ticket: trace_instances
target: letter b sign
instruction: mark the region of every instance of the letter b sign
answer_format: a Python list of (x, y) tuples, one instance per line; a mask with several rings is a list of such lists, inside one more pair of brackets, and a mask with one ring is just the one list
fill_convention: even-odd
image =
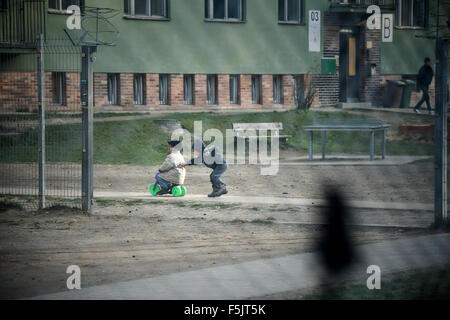
[(366, 23), (367, 29), (372, 30), (380, 30), (381, 28), (382, 34), (382, 42), (393, 42), (393, 14), (381, 14), (380, 6), (374, 5), (369, 5), (366, 11), (367, 14), (372, 14), (368, 18)]

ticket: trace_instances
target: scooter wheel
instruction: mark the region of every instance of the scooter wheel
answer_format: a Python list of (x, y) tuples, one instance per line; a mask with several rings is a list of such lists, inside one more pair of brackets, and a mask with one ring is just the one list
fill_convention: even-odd
[(186, 193), (186, 188), (183, 186), (181, 186), (181, 190), (182, 190), (181, 196), (184, 196)]
[(151, 193), (154, 197), (161, 189), (160, 187), (157, 183), (155, 187), (155, 183), (152, 183), (149, 187), (150, 194)]
[(174, 186), (172, 189), (172, 194), (174, 197), (178, 197), (182, 196), (182, 191), (181, 186)]

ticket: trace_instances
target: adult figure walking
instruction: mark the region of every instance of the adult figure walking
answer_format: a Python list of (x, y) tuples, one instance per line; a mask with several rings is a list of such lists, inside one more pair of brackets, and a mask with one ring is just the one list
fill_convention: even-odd
[(434, 111), (431, 108), (429, 94), (428, 92), (430, 83), (431, 83), (434, 75), (433, 70), (431, 66), (431, 61), (428, 57), (424, 59), (424, 65), (420, 69), (417, 78), (417, 89), (422, 90), (422, 97), (415, 107), (414, 112), (418, 114), (421, 112), (419, 110), (424, 102), (426, 102), (427, 108), (430, 115), (434, 115)]

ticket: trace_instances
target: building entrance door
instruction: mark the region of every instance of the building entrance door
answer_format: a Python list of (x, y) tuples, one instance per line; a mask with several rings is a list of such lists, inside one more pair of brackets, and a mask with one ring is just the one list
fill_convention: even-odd
[(343, 28), (340, 30), (339, 53), (339, 66), (340, 98), (340, 102), (359, 102), (360, 74), (359, 62), (360, 34), (358, 28)]

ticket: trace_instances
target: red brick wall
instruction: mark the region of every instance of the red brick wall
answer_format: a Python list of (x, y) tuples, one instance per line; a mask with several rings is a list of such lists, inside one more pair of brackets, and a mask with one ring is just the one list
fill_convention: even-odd
[[(262, 93), (261, 91), (262, 97), (262, 105), (265, 107), (269, 108), (274, 107), (273, 92), (273, 75), (262, 75)], [(250, 82), (250, 104), (251, 102), (251, 86), (251, 82)], [(250, 75), (250, 81), (251, 81), (251, 77)]]
[(95, 107), (100, 106), (107, 104), (108, 104), (108, 97), (107, 95), (108, 91), (107, 78), (107, 74), (105, 73), (94, 73), (93, 78), (94, 76), (94, 105)]
[[(28, 109), (29, 111), (36, 110), (38, 106), (37, 72), (0, 72), (0, 110), (15, 111)], [(79, 89), (80, 81), (79, 74), (67, 72), (65, 75), (66, 89), (66, 105), (61, 106), (53, 104), (53, 93), (52, 72), (45, 72), (45, 98), (46, 110), (51, 111), (80, 111), (80, 93)]]
[(295, 102), (294, 95), (294, 77), (291, 75), (285, 75), (283, 76), (282, 77), (282, 83), (283, 99), (282, 101), (283, 105), (294, 106)]
[(174, 74), (170, 75), (170, 89), (169, 104), (174, 108), (184, 107), (184, 85), (183, 87), (184, 78), (182, 74)]
[[(321, 105), (319, 106), (334, 107), (339, 101), (339, 66), (337, 66), (337, 75), (312, 75), (312, 82), (317, 91), (317, 95), (319, 103), (315, 100), (314, 106)], [(340, 27), (335, 25), (330, 25), (328, 21), (334, 18), (328, 13), (324, 13), (324, 28), (323, 51), (323, 57), (332, 58), (339, 55), (339, 31)]]
[(230, 108), (230, 94), (229, 79), (229, 75), (224, 75), (220, 74), (219, 76), (218, 74), (218, 104), (222, 107)]
[[(252, 105), (252, 79), (251, 81), (252, 76), (248, 74), (244, 74), (240, 76), (241, 86), (241, 106), (244, 108), (249, 105)], [(264, 91), (263, 89), (263, 93), (264, 95)]]
[[(133, 86), (133, 74), (120, 74), (121, 106), (108, 106), (107, 91), (107, 73), (94, 73), (94, 105), (97, 111), (106, 110), (164, 110), (201, 109), (207, 110), (216, 109), (230, 109), (295, 108), (294, 95), (294, 87), (295, 79), (293, 75), (282, 75), (283, 105), (273, 105), (273, 75), (262, 75), (262, 105), (252, 105), (251, 84), (251, 75), (240, 75), (240, 105), (231, 105), (229, 99), (229, 75), (218, 75), (218, 83), (219, 105), (207, 105), (206, 100), (206, 74), (198, 74), (194, 76), (194, 105), (184, 105), (183, 80), (183, 74), (171, 74), (170, 79), (170, 94), (169, 105), (159, 105), (159, 74), (146, 74), (146, 104), (141, 106), (134, 105)], [(14, 111), (27, 108), (31, 111), (37, 108), (37, 80), (35, 72), (0, 72), (0, 110)], [(80, 73), (66, 73), (66, 106), (60, 106), (52, 105), (53, 97), (52, 79), (51, 72), (46, 72), (46, 110), (71, 111), (80, 111)], [(314, 75), (306, 74), (304, 78), (305, 92), (312, 84), (318, 89), (312, 106), (334, 106), (338, 100), (338, 80), (336, 76), (330, 75)], [(361, 100), (371, 102), (375, 105), (380, 105), (386, 88), (387, 80), (402, 80), (402, 75), (379, 75), (379, 67), (377, 63), (377, 76), (362, 76), (361, 87)], [(415, 105), (421, 97), (421, 93), (413, 92), (411, 99), (411, 107)], [(430, 87), (431, 104), (434, 108), (434, 79)], [(375, 61), (379, 58), (370, 51), (367, 57), (369, 62)], [(365, 42), (369, 38), (366, 34)], [(362, 69), (361, 74), (365, 74)]]
[(125, 108), (129, 108), (134, 106), (134, 97), (133, 74), (127, 73), (124, 73), (120, 74), (120, 95), (119, 104)]
[(194, 83), (195, 98), (194, 96), (195, 103), (195, 107), (200, 108), (206, 108), (208, 107), (206, 103), (206, 80), (207, 76), (203, 74), (197, 74), (199, 75), (195, 75), (194, 79), (195, 85)]

